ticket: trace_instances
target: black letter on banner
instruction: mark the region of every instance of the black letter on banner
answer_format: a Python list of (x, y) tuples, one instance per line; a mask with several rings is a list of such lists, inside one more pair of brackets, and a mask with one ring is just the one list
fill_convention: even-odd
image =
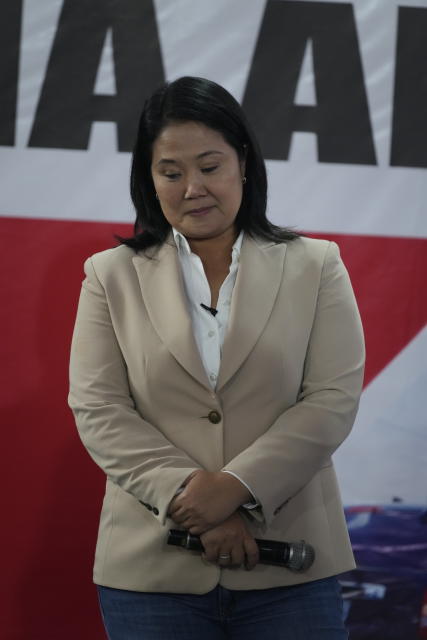
[(395, 82), (393, 112), (393, 123), (390, 165), (395, 166), (418, 167), (427, 168), (427, 12), (427, 8), (399, 7), (399, 19), (395, 73)]
[[(367, 164), (376, 164), (376, 158), (352, 4), (339, 4), (328, 2), (305, 2), (268, 0), (243, 101), (243, 106), (259, 137), (264, 156), (269, 159), (287, 159), (293, 131), (315, 132), (317, 136), (319, 162)], [(294, 104), (295, 94), (308, 39), (312, 39), (317, 106), (300, 106)]]
[[(29, 146), (75, 149), (87, 149), (92, 122), (97, 121), (112, 121), (117, 123), (118, 133), (118, 146), (120, 151), (130, 151), (133, 147), (139, 116), (144, 100), (164, 79), (163, 67), (153, 4), (152, 0), (65, 0), (60, 16), (58, 29), (54, 41), (30, 139)], [(113, 96), (93, 95), (94, 88), (106, 33), (112, 27), (114, 59), (117, 94)]]
[(21, 29), (22, 9), (22, 0), (3, 0), (0, 12), (1, 17), (0, 22), (0, 133), (0, 145), (13, 146), (15, 141), (15, 131), (19, 60)]

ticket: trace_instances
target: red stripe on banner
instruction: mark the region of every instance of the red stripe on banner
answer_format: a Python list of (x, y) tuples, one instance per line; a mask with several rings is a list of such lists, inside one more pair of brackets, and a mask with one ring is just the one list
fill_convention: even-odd
[(92, 565), (104, 478), (81, 446), (67, 402), (69, 347), (83, 271), (83, 260), (92, 253), (114, 245), (113, 233), (129, 234), (132, 228), (128, 225), (3, 218), (0, 222), (3, 264), (1, 271), (2, 308), (1, 315), (2, 345), (1, 366), (2, 424), (3, 428), (2, 457), (9, 489), (2, 494), (2, 511), (6, 514), (1, 529), (3, 554), (1, 575), (2, 613), (0, 637), (10, 640), (105, 640), (105, 635), (97, 610), (96, 593), (92, 583)]
[(416, 335), (427, 323), (427, 296), (425, 292), (427, 272), (427, 239), (329, 234), (321, 235), (335, 241), (340, 246), (341, 254), (350, 274), (364, 325), (367, 355), (365, 375), (365, 385), (369, 383)]
[[(114, 245), (113, 233), (131, 234), (131, 225), (107, 223), (0, 218), (3, 264), (1, 272), (3, 299), (1, 318), (2, 337), (1, 377), (3, 439), (2, 446), (5, 475), (11, 487), (3, 493), (3, 513), (9, 514), (2, 528), (4, 556), (2, 562), (2, 634), (9, 640), (51, 640), (100, 639), (105, 637), (97, 611), (95, 590), (91, 584), (91, 567), (104, 480), (80, 444), (67, 403), (69, 346), (83, 271), (84, 258), (95, 252)], [(368, 353), (366, 381), (370, 381), (416, 334), (427, 321), (427, 300), (424, 294), (427, 250), (426, 240), (330, 235), (340, 246), (351, 275), (364, 322)]]

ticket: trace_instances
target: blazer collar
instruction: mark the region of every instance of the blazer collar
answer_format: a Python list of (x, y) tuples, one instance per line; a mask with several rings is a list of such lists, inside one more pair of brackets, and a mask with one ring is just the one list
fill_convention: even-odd
[(159, 249), (148, 254), (150, 258), (141, 253), (133, 258), (133, 262), (136, 269), (143, 298), (152, 324), (162, 341), (174, 357), (187, 371), (191, 375), (207, 388), (211, 389), (209, 381), (198, 351), (193, 332), (191, 318), (188, 311), (187, 302), (177, 250), (172, 233)]
[(255, 239), (245, 234), (240, 257), (240, 263), (232, 298), (228, 330), (225, 337), (217, 385), (217, 391), (225, 386), (230, 379), (241, 366), (255, 345), (266, 325), (273, 309), (282, 278), (286, 248), (286, 243), (277, 244), (257, 238)]
[[(259, 239), (253, 239), (245, 233), (242, 245), (239, 268), (232, 298), (228, 330), (225, 338), (216, 390), (219, 391), (230, 379), (243, 363), (256, 343), (270, 316), (276, 299), (282, 278), (286, 248), (286, 244), (275, 244)], [(204, 386), (212, 390), (195, 341), (175, 242), (171, 233), (164, 244), (148, 258), (143, 253), (134, 257), (133, 262), (136, 269), (143, 298), (151, 321), (161, 340), (184, 369)]]

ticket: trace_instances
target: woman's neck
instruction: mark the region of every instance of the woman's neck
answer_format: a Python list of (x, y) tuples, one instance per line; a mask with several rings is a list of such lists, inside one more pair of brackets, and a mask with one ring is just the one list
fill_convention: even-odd
[(187, 238), (191, 251), (200, 257), (204, 266), (209, 268), (229, 266), (231, 262), (231, 254), (234, 243), (238, 235), (238, 231), (235, 227), (231, 227), (219, 236), (211, 238)]

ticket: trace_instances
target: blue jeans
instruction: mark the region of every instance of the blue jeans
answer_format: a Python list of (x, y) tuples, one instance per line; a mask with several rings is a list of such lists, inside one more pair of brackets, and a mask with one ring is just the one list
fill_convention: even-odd
[(345, 640), (349, 637), (343, 623), (342, 602), (339, 584), (335, 576), (296, 586), (246, 591), (232, 591), (219, 586), (203, 595), (135, 592), (98, 586), (100, 606), (109, 640)]

